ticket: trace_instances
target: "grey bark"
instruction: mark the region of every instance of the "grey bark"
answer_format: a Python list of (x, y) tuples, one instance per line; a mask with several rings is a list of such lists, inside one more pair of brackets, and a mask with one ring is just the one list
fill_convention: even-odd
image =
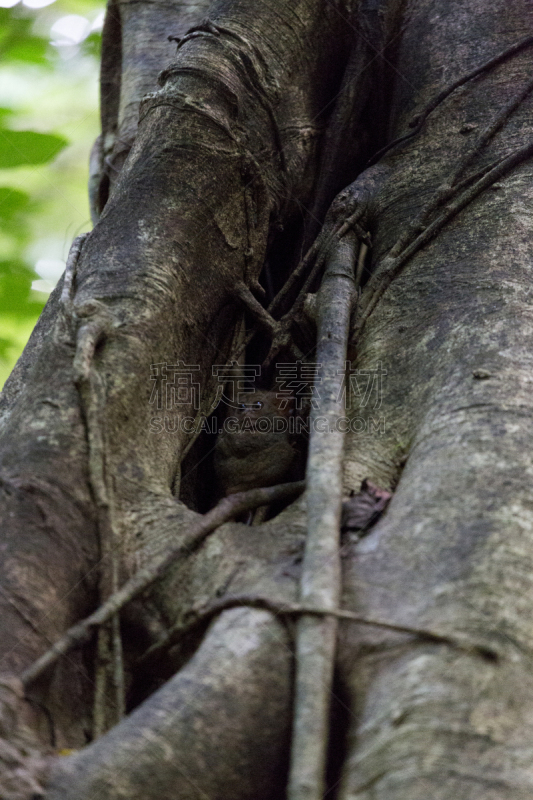
[[(313, 426), (310, 437), (306, 472), (307, 490), (306, 500), (307, 532), (301, 579), (300, 598), (304, 605), (336, 612), (339, 607), (341, 588), (340, 525), (341, 521), (344, 436), (337, 423), (343, 416), (342, 390), (344, 385), (350, 320), (355, 304), (354, 268), (356, 259), (355, 237), (352, 232), (347, 241), (342, 239), (328, 258), (317, 300), (318, 308), (316, 357), (319, 364), (317, 377), (321, 398), (310, 413)], [(297, 621), (295, 643), (296, 663), (294, 725), (291, 746), (291, 762), (287, 795), (290, 800), (320, 800), (326, 790), (326, 772), (330, 701), (336, 652), (337, 620), (333, 613), (320, 617), (304, 615)]]
[[(189, 442), (186, 434), (150, 433), (150, 363), (199, 363), (204, 411), (210, 407), (216, 388), (210, 365), (225, 362), (242, 312), (232, 289), (240, 281), (256, 281), (280, 222), (288, 227), (299, 252), (278, 264), (280, 282), (314, 234), (334, 194), (361, 173), (331, 213), (358, 206), (373, 239), (371, 280), (363, 293), (352, 351), (353, 368), (387, 371), (379, 409), (354, 393), (344, 461), (345, 495), (365, 478), (396, 491), (385, 517), (361, 541), (343, 543), (343, 609), (408, 628), (438, 632), (446, 641), (340, 621), (335, 692), (338, 702), (330, 778), (341, 800), (444, 798), (521, 800), (532, 796), (531, 549), (533, 522), (530, 485), (532, 441), (530, 382), (531, 161), (519, 164), (470, 202), (402, 266), (373, 309), (368, 299), (390, 263), (386, 257), (506, 106), (530, 81), (531, 49), (526, 48), (454, 92), (431, 113), (418, 135), (391, 150), (367, 173), (363, 165), (376, 149), (409, 131), (408, 123), (441, 89), (530, 33), (532, 11), (526, 0), (457, 3), (432, 0), (349, 4), (316, 2), (248, 4), (230, 0), (211, 5), (208, 18), (218, 27), (184, 43), (159, 92), (144, 101), (132, 152), (111, 188), (101, 219), (83, 248), (75, 277), (72, 315), (54, 295), (3, 396), (0, 508), (3, 552), (1, 633), (3, 670), (19, 674), (73, 623), (95, 608), (103, 518), (116, 538), (122, 581), (177, 537), (195, 513), (176, 501), (181, 454)], [(288, 635), (270, 612), (231, 610), (169, 651), (147, 675), (136, 669), (136, 659), (187, 612), (227, 593), (260, 594), (290, 603), (296, 599), (299, 560), (305, 527), (305, 503), (302, 499), (257, 529), (227, 524), (123, 616), (127, 674), (138, 708), (107, 735), (55, 766), (48, 794), (53, 800), (87, 797), (97, 788), (102, 798), (255, 797), (280, 797), (287, 766), (292, 671)], [(33, 697), (53, 714), (58, 746), (83, 747), (90, 709), (90, 651), (65, 660), (33, 689)], [(105, 73), (110, 86), (122, 86), (104, 116), (104, 130), (122, 131), (129, 148), (135, 107), (160, 67), (165, 47), (139, 58), (123, 55), (125, 68)], [(466, 169), (473, 174), (530, 143), (531, 95), (526, 95)], [(141, 18), (157, 35), (159, 10), (132, 13), (129, 4), (120, 10), (121, 40), (134, 55)], [(43, 742), (50, 732), (36, 704), (32, 722)], [(300, 207), (312, 207), (318, 221), (301, 226)], [(122, 161), (114, 138), (110, 146), (116, 170)], [(476, 649), (454, 647), (453, 641), (472, 641)], [(385, 48), (378, 70), (373, 47)], [(350, 151), (353, 173), (342, 175)]]

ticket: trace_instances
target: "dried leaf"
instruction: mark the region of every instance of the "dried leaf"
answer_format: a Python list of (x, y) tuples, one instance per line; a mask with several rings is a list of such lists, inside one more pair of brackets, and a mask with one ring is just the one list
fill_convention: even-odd
[(362, 483), (360, 492), (343, 501), (341, 524), (341, 529), (344, 532), (359, 531), (366, 529), (375, 523), (385, 509), (392, 495), (391, 493), (372, 484), (369, 480), (365, 479)]

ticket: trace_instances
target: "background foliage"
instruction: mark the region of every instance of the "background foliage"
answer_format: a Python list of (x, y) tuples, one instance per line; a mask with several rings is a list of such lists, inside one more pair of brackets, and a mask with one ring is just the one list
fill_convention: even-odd
[(8, 376), (23, 348), (49, 293), (62, 273), (71, 241), (77, 234), (90, 228), (87, 188), (89, 150), (98, 132), (98, 63), (104, 3), (93, 0), (25, 0), (13, 4), (13, 0), (0, 0), (0, 388)]

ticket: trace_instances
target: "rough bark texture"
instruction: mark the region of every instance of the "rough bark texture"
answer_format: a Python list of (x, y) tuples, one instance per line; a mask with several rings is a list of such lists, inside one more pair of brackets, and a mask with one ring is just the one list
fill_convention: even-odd
[[(519, 167), (460, 213), (397, 277), (368, 321), (358, 348), (358, 364), (366, 369), (380, 361), (388, 374), (381, 410), (388, 428), (385, 437), (349, 437), (346, 470), (347, 488), (366, 475), (381, 483), (396, 479), (401, 458), (409, 456), (386, 517), (346, 560), (345, 604), (395, 621), (466, 636), (486, 649), (485, 659), (379, 632), (372, 636), (347, 625), (340, 635), (342, 674), (351, 696), (350, 755), (345, 766), (341, 798), (526, 798), (532, 793), (531, 742), (533, 711), (530, 670), (531, 646), (531, 564), (528, 555), (532, 527), (530, 391), (531, 311), (529, 293), (531, 266), (531, 162)], [(446, 182), (484, 129), (529, 80), (532, 51), (526, 50), (453, 95), (431, 115), (419, 136), (384, 158), (390, 170), (376, 197), (373, 262), (377, 263), (440, 185)], [(408, 119), (444, 86), (525, 36), (531, 28), (531, 8), (525, 3), (503, 4), (410, 2), (395, 64), (400, 74), (391, 110), (391, 139), (406, 131)], [(471, 167), (472, 172), (530, 141), (531, 97), (527, 98)]]
[[(185, 534), (196, 512), (179, 503), (180, 463), (191, 434), (171, 432), (180, 417), (199, 413), (182, 405), (166, 412), (170, 424), (157, 435), (151, 429), (150, 364), (199, 364), (203, 414), (217, 391), (211, 365), (225, 363), (244, 312), (233, 287), (241, 280), (252, 286), (268, 259), (275, 284), (281, 284), (317, 231), (334, 194), (357, 178), (332, 209), (333, 217), (358, 207), (373, 239), (371, 270), (354, 323), (353, 369), (387, 371), (379, 409), (353, 392), (350, 414), (364, 432), (347, 434), (344, 477), (345, 495), (366, 479), (396, 491), (384, 517), (365, 538), (343, 544), (343, 608), (477, 646), (476, 650), (348, 622), (339, 625), (335, 720), (329, 779), (341, 800), (493, 800), (524, 800), (533, 794), (532, 739), (533, 728), (531, 541), (533, 535), (531, 391), (531, 160), (518, 165), (466, 206), (408, 260), (389, 285), (383, 281), (395, 245), (441, 189), (444, 199), (429, 221), (452, 201), (446, 191), (461, 162), (470, 176), (529, 143), (532, 99), (527, 94), (471, 162), (464, 162), (483, 132), (530, 80), (532, 48), (525, 48), (455, 91), (432, 112), (417, 135), (392, 149), (365, 173), (364, 165), (376, 150), (409, 130), (409, 121), (446, 86), (529, 34), (533, 13), (527, 1), (429, 0), (348, 3), (221, 0), (212, 4), (112, 4), (105, 27), (103, 139), (94, 155), (93, 199), (100, 220), (80, 253), (70, 303), (54, 293), (2, 397), (0, 503), (2, 561), (0, 631), (3, 671), (19, 674), (74, 622), (96, 607), (113, 560), (122, 580)], [(261, 526), (227, 524), (122, 616), (130, 715), (105, 736), (54, 765), (47, 796), (56, 800), (87, 798), (272, 798), (282, 796), (288, 760), (292, 672), (290, 632), (269, 611), (230, 610), (144, 667), (136, 660), (176, 622), (217, 597), (241, 592), (295, 601), (306, 519), (304, 498)], [(49, 714), (54, 720), (54, 747), (82, 748), (90, 735), (94, 653), (89, 647), (68, 657), (31, 689), (31, 723), (45, 745), (50, 743)], [(135, 136), (136, 108), (170, 55), (160, 35), (183, 34), (190, 24), (200, 25), (162, 76), (160, 88), (143, 100)]]

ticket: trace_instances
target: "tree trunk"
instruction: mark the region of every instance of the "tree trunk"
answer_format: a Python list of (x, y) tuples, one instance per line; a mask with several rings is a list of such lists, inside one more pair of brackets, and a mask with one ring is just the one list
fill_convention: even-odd
[[(340, 621), (328, 780), (339, 800), (443, 798), (518, 800), (533, 794), (530, 747), (533, 694), (529, 665), (532, 510), (528, 488), (533, 433), (530, 429), (528, 279), (532, 256), (529, 134), (531, 43), (523, 46), (433, 103), (442, 91), (524, 38), (531, 29), (532, 11), (526, 0), (446, 2), (302, 2), (221, 0), (169, 6), (111, 4), (104, 32), (102, 137), (94, 150), (92, 190), (95, 217), (102, 213), (69, 277), (55, 291), (2, 396), (0, 506), (3, 553), (0, 625), (4, 670), (19, 675), (69, 627), (170, 544), (186, 540), (188, 527), (216, 499), (208, 487), (211, 437), (194, 435), (179, 422), (208, 415), (221, 385), (213, 365), (226, 365), (245, 316), (237, 286), (255, 287), (266, 264), (274, 290), (282, 286), (317, 233), (335, 193), (350, 184), (335, 202), (325, 227), (357, 210), (374, 243), (353, 325), (343, 494), (358, 490), (364, 478), (396, 491), (386, 514), (365, 537), (344, 537), (342, 607), (381, 625)], [(45, 747), (53, 718), (54, 746), (80, 748), (80, 753), (53, 761), (46, 797), (55, 800), (90, 798), (271, 798), (283, 796), (289, 753), (292, 695), (292, 628), (269, 610), (234, 609), (196, 627), (154, 661), (141, 658), (173, 625), (225, 595), (257, 595), (285, 604), (295, 602), (306, 520), (305, 496), (262, 525), (226, 524), (121, 613), (129, 715), (90, 745), (95, 651), (93, 642), (68, 655), (28, 688), (31, 724)], [(156, 380), (165, 364), (192, 376), (198, 391), (160, 411), (150, 399), (169, 386)], [(163, 36), (183, 33), (195, 25), (160, 78), (161, 88), (141, 100), (169, 56)], [(410, 131), (412, 135), (364, 167), (380, 148)], [(248, 357), (264, 358), (268, 344), (256, 338)]]

